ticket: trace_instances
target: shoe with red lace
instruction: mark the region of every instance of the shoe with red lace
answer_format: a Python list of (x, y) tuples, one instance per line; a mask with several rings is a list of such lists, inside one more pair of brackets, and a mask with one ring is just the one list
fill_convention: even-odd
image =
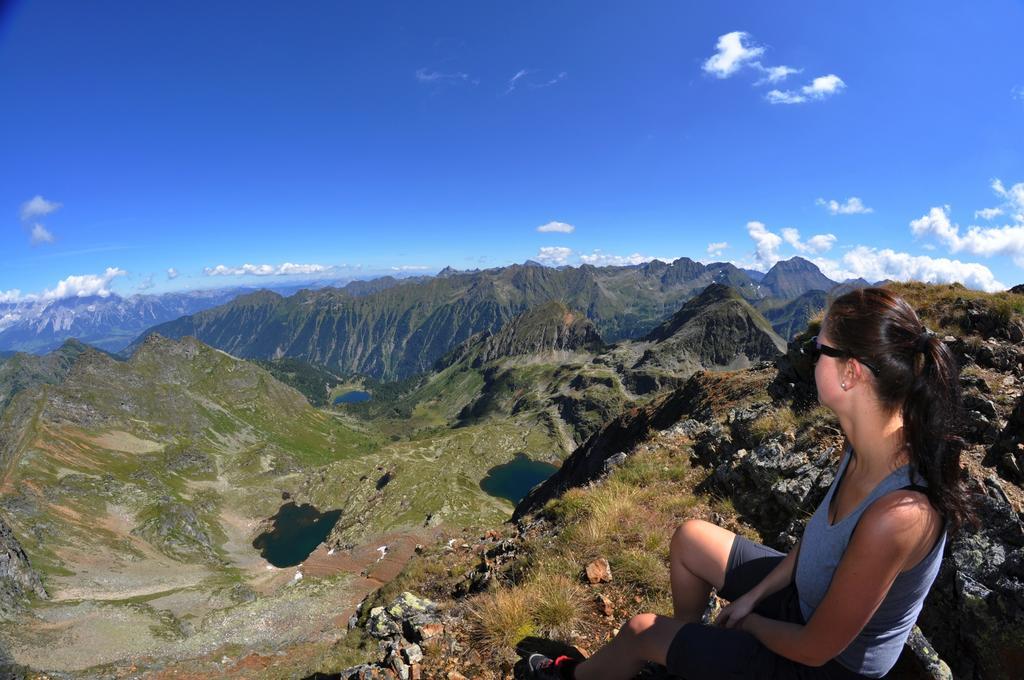
[(571, 680), (574, 676), (574, 668), (579, 661), (563, 655), (553, 660), (545, 655), (534, 653), (528, 659), (527, 664), (530, 671), (530, 678), (537, 680)]

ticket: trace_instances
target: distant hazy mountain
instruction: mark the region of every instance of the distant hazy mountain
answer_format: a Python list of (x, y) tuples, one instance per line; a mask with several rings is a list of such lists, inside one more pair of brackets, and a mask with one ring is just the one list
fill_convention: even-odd
[(336, 289), (302, 292), (287, 298), (267, 292), (243, 296), (230, 303), (154, 327), (149, 330), (174, 339), (190, 335), (237, 356), (252, 358), (292, 357), (315, 363), (342, 374), (361, 374), (380, 379), (402, 378), (428, 369), (444, 354), (477, 332), (495, 332), (526, 309), (554, 300), (581, 311), (591, 320), (602, 338), (614, 341), (645, 334), (706, 286), (718, 282), (733, 286), (751, 300), (765, 296), (743, 272), (729, 264), (704, 265), (685, 257), (670, 263), (654, 261), (638, 266), (549, 268), (534, 263), (480, 271), (460, 272), (447, 268), (436, 277), (398, 284), (357, 298)]
[(49, 301), (7, 304), (0, 307), (0, 349), (24, 351), (40, 354), (60, 347), (66, 340), (73, 338), (108, 351), (119, 351), (148, 327), (227, 302), (239, 294), (243, 289), (227, 289), (153, 295), (137, 295), (126, 298), (117, 295), (77, 297)]
[[(149, 327), (227, 303), (240, 295), (259, 290), (251, 287), (228, 288), (124, 297), (118, 295), (77, 297), (41, 302), (0, 303), (0, 350), (14, 350), (43, 354), (59, 347), (65, 340), (73, 338), (107, 351), (116, 352), (122, 350)], [(386, 276), (367, 281), (355, 280), (338, 289), (351, 296), (367, 295), (407, 281), (420, 279), (402, 279)], [(318, 281), (270, 287), (279, 294), (290, 295), (303, 289), (323, 287), (326, 283)]]
[(835, 294), (820, 290), (810, 290), (797, 298), (788, 301), (777, 298), (769, 298), (762, 301), (757, 305), (758, 309), (771, 324), (774, 330), (782, 337), (788, 340), (804, 330), (812, 317), (827, 306), (829, 296)]

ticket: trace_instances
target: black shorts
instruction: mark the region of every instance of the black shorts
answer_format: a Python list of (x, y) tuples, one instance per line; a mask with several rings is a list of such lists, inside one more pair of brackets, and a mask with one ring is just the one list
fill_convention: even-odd
[[(807, 666), (778, 655), (766, 647), (748, 632), (690, 622), (683, 626), (670, 645), (666, 661), (670, 674), (689, 680), (709, 680), (721, 678), (844, 680), (860, 679), (866, 677), (848, 670), (833, 659), (821, 667)], [(735, 600), (758, 584), (786, 555), (737, 535), (730, 552), (724, 582), (718, 595), (729, 601)], [(787, 622), (804, 624), (795, 585), (791, 584), (761, 601), (753, 611), (766, 617)]]

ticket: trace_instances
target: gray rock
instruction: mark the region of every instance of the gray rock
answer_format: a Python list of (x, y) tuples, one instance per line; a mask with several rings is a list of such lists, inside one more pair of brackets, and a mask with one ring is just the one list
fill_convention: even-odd
[(31, 594), (46, 600), (47, 594), (39, 576), (32, 568), (27, 555), (5, 521), (0, 516), (0, 618), (10, 618), (23, 608), (25, 598)]
[(383, 606), (371, 608), (366, 627), (367, 632), (373, 637), (379, 639), (392, 639), (401, 636), (402, 628), (387, 612)]

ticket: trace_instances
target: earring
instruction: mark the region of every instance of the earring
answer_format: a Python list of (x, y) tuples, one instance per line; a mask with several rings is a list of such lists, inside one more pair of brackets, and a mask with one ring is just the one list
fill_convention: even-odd
[(844, 390), (848, 389), (847, 388), (846, 383), (844, 382), (841, 383), (841, 388)]

